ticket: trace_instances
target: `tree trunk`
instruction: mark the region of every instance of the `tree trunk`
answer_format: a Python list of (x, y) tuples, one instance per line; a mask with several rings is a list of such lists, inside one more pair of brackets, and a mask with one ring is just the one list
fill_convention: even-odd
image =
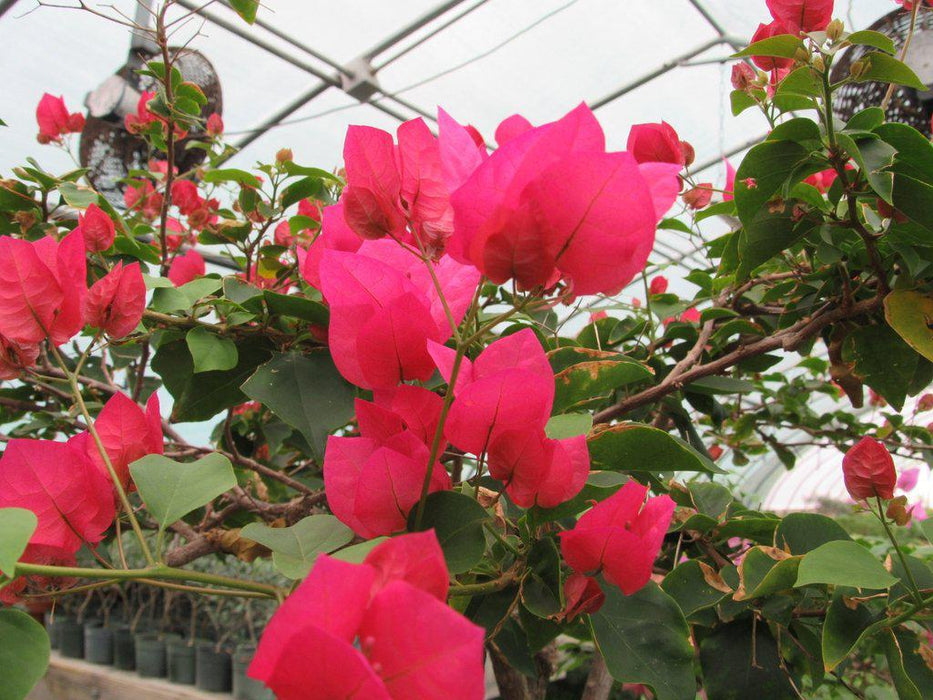
[(553, 670), (553, 656), (556, 649), (553, 644), (546, 647), (534, 657), (538, 671), (537, 678), (530, 678), (511, 666), (506, 658), (493, 642), (487, 645), (490, 656), (501, 700), (544, 700), (551, 674)]
[(607, 700), (612, 688), (613, 680), (609, 672), (605, 661), (600, 653), (597, 650), (594, 654), (592, 663), (582, 695), (580, 700)]

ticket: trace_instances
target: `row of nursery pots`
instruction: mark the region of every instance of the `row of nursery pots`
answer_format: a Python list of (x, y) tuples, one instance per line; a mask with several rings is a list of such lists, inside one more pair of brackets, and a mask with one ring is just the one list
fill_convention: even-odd
[(255, 651), (255, 645), (238, 645), (233, 654), (218, 649), (215, 642), (197, 639), (184, 639), (179, 634), (132, 630), (129, 625), (104, 626), (100, 621), (79, 622), (75, 618), (59, 615), (48, 625), (51, 644), (64, 657), (84, 660), (93, 664), (109, 666), (125, 671), (134, 671), (142, 678), (164, 678), (177, 684), (192, 685), (207, 692), (232, 693), (237, 700), (274, 700), (274, 695), (261, 683), (246, 676), (246, 672)]

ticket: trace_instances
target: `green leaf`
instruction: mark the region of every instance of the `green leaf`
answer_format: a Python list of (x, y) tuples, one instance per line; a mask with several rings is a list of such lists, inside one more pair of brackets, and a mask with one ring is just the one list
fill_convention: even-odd
[(268, 362), (257, 369), (242, 386), (243, 392), (251, 398), (264, 404), (276, 415), (303, 435), (318, 456), (323, 455), (327, 435), (334, 430), (347, 424), (354, 415), (355, 389), (341, 377), (327, 352), (314, 352), (306, 355), (295, 353), (277, 354)]
[(702, 641), (700, 648), (700, 659), (703, 675), (703, 686), (709, 700), (784, 700), (795, 696), (782, 667), (777, 645), (767, 624), (760, 622), (753, 624), (748, 618), (719, 627)]
[(186, 296), (191, 305), (205, 298), (214, 294), (222, 288), (223, 284), (223, 280), (218, 277), (200, 277), (179, 287), (178, 290)]
[[(795, 141), (780, 141), (770, 140), (753, 147), (745, 157), (737, 171), (734, 195), (739, 218), (747, 227), (764, 205), (791, 177), (809, 154), (809, 150)], [(749, 187), (747, 182), (751, 178), (754, 182), (754, 187)], [(799, 173), (798, 179), (803, 179), (806, 173)]]
[(821, 83), (818, 77), (810, 66), (803, 66), (794, 70), (783, 79), (778, 86), (777, 93), (782, 95), (786, 94), (801, 95), (812, 97), (818, 96), (822, 94), (822, 88)]
[(230, 5), (237, 13), (241, 18), (249, 24), (253, 24), (256, 18), (257, 12), (260, 5), (259, 0), (230, 0)]
[(593, 420), (591, 414), (579, 413), (569, 413), (551, 417), (545, 427), (545, 431), (548, 437), (552, 439), (563, 439), (587, 434), (593, 426)]
[(835, 590), (824, 621), (821, 642), (824, 667), (826, 671), (831, 671), (843, 661), (861, 641), (864, 632), (874, 620), (866, 606), (859, 604), (851, 609), (848, 604), (847, 597), (857, 594), (856, 590), (840, 586)]
[(206, 171), (203, 178), (204, 182), (213, 183), (233, 182), (253, 188), (260, 188), (262, 184), (258, 178), (250, 173), (242, 170), (230, 168), (228, 169), (218, 169)]
[(843, 361), (854, 364), (854, 371), (859, 378), (883, 397), (899, 412), (903, 407), (909, 385), (917, 367), (918, 355), (887, 325), (861, 327), (848, 335), (843, 347)]
[(744, 90), (733, 90), (730, 94), (730, 99), (731, 109), (733, 116), (738, 116), (749, 108), (755, 107), (758, 103), (754, 97)]
[(689, 640), (689, 630), (683, 613), (675, 601), (651, 581), (641, 590), (630, 596), (624, 596), (616, 586), (603, 585), (606, 599), (602, 608), (591, 616), (595, 641), (613, 679), (623, 683), (643, 683), (650, 686), (659, 700), (681, 700), (694, 697), (696, 689), (693, 667), (693, 649)]
[(240, 536), (254, 541), (272, 550), (274, 564), (279, 571), (288, 578), (297, 579), (304, 578), (310, 570), (319, 554), (332, 552), (349, 543), (354, 537), (354, 533), (334, 516), (325, 514), (307, 516), (290, 527), (280, 528), (272, 528), (260, 523), (250, 523), (240, 530)]
[(236, 486), (236, 477), (229, 459), (218, 453), (212, 453), (192, 463), (180, 463), (158, 454), (150, 454), (130, 464), (130, 471), (147, 510), (157, 521), (160, 532), (189, 513), (204, 506), (215, 498)]
[(677, 566), (664, 578), (661, 584), (662, 589), (674, 599), (687, 617), (701, 610), (714, 606), (733, 591), (717, 572), (705, 563), (692, 559)]
[(846, 131), (872, 131), (883, 124), (885, 119), (884, 110), (879, 107), (869, 107), (860, 111), (851, 117), (846, 125)]
[(814, 584), (825, 584), (847, 586), (876, 590), (888, 588), (898, 582), (868, 549), (853, 541), (833, 541), (822, 545), (806, 554), (800, 564), (796, 583), (796, 587)]
[(918, 292), (907, 290), (897, 290), (887, 295), (884, 302), (886, 320), (893, 330), (909, 345), (916, 351), (929, 360), (933, 361), (933, 329), (929, 326), (933, 320), (933, 298)]
[[(439, 491), (429, 495), (426, 500), (420, 531), (434, 529), (446, 560), (450, 573), (457, 574), (468, 571), (482, 560), (486, 549), (486, 541), (482, 523), (489, 517), (484, 508), (471, 497), (455, 491)], [(414, 522), (417, 510), (417, 505), (412, 508), (409, 517), (409, 530), (414, 531)]]
[[(555, 378), (555, 395), (553, 413), (562, 413), (571, 411), (599, 398), (608, 397), (618, 387), (649, 379), (653, 376), (653, 371), (640, 363), (618, 354), (610, 353), (600, 353), (606, 355), (615, 355), (609, 359), (579, 362), (556, 373)], [(566, 348), (555, 352), (577, 351), (584, 353), (593, 353), (583, 348)]]
[(186, 342), (193, 361), (193, 370), (195, 374), (207, 371), (232, 369), (237, 365), (238, 355), (236, 345), (231, 339), (222, 337), (202, 326), (198, 326), (190, 330), (186, 335)]
[(66, 203), (73, 207), (81, 209), (86, 209), (90, 204), (99, 202), (99, 197), (96, 191), (90, 188), (84, 186), (80, 186), (70, 182), (66, 182), (61, 184), (58, 189)]
[(920, 527), (925, 536), (927, 540), (933, 543), (933, 519), (928, 519), (921, 522)]
[(891, 54), (896, 53), (896, 48), (892, 39), (886, 35), (876, 31), (868, 30), (863, 30), (852, 33), (844, 39), (854, 45), (869, 46)]
[(803, 44), (800, 39), (790, 34), (782, 34), (759, 41), (751, 44), (746, 48), (733, 55), (732, 58), (736, 58), (760, 56), (790, 58), (794, 58), (799, 48), (803, 48)]
[(546, 618), (561, 611), (561, 594), (562, 590), (559, 553), (553, 539), (547, 538), (536, 541), (529, 552), (527, 563), (528, 572), (523, 579), (521, 587), (522, 601), (526, 609), (537, 617)]
[(322, 199), (326, 193), (326, 183), (320, 176), (307, 176), (300, 180), (288, 185), (282, 193), (281, 206), (285, 209), (305, 198)]
[(37, 516), (31, 511), (24, 508), (0, 508), (0, 571), (10, 577), (14, 574), (16, 564), (28, 545), (29, 540), (38, 525)]
[(45, 674), (50, 658), (50, 640), (44, 628), (28, 614), (18, 609), (0, 609), (0, 676), (2, 683), (0, 690), (3, 700), (23, 700)]
[(769, 547), (753, 547), (747, 551), (738, 568), (741, 583), (734, 600), (746, 600), (769, 595), (794, 587), (798, 572), (801, 557), (792, 557), (780, 550)]
[(252, 338), (237, 342), (238, 358), (237, 366), (230, 370), (203, 372), (195, 375), (193, 361), (185, 339), (180, 339), (160, 346), (152, 361), (152, 368), (161, 377), (166, 388), (174, 399), (172, 419), (179, 422), (208, 420), (222, 410), (246, 401), (246, 395), (240, 390), (240, 386), (260, 364), (268, 360), (270, 353), (267, 342), (260, 338)]
[(591, 435), (588, 442), (592, 463), (607, 469), (640, 472), (656, 472), (695, 471), (718, 472), (719, 468), (684, 442), (665, 431), (640, 423), (625, 423), (606, 427), (598, 427)]
[(756, 386), (750, 381), (733, 377), (715, 375), (702, 378), (691, 383), (685, 387), (686, 390), (697, 393), (711, 395), (724, 394), (748, 393), (756, 390)]
[(847, 532), (833, 519), (817, 513), (790, 513), (782, 519), (774, 534), (774, 546), (780, 549), (785, 549), (794, 555), (804, 555), (828, 542), (852, 540)]
[(739, 263), (736, 273), (736, 280), (746, 280), (756, 268), (794, 245), (808, 235), (822, 222), (819, 218), (807, 216), (795, 221), (794, 210), (794, 200), (785, 202), (781, 211), (772, 212), (765, 208), (760, 209), (744, 222), (744, 229), (738, 234), (737, 247)]
[(889, 668), (899, 700), (928, 700), (933, 697), (933, 672), (924, 659), (918, 652), (919, 642), (916, 634), (902, 627), (898, 629), (888, 629), (881, 633), (880, 640), (888, 661)]
[(334, 558), (352, 563), (362, 563), (368, 554), (377, 546), (389, 538), (381, 536), (376, 538), (340, 549), (332, 554)]
[(262, 293), (270, 311), (274, 314), (288, 316), (323, 326), (329, 325), (329, 309), (321, 303), (301, 296), (280, 294), (266, 290)]
[(869, 61), (869, 67), (854, 82), (870, 82), (874, 81), (901, 85), (923, 91), (927, 89), (925, 85), (908, 65), (885, 53), (873, 52), (860, 59)]

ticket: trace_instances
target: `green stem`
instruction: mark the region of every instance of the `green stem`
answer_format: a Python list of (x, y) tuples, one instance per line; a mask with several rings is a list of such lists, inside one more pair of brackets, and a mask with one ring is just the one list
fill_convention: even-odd
[(509, 571), (498, 578), (486, 582), (473, 584), (463, 584), (451, 586), (448, 596), (455, 597), (470, 596), (486, 594), (503, 590), (515, 581), (515, 576), (513, 572)]
[(155, 564), (154, 559), (138, 521), (136, 518), (121, 481), (115, 470), (96, 428), (84, 401), (76, 375), (69, 371), (65, 362), (57, 347), (50, 342), (49, 346), (57, 362), (68, 380), (73, 395), (85, 421), (89, 432), (106, 467), (116, 490), (120, 501), (126, 513), (139, 542), (143, 554), (149, 564)]
[(830, 81), (830, 72), (831, 62), (827, 58), (822, 75), (824, 103), (825, 115), (825, 123), (830, 150), (834, 150), (836, 146), (835, 128), (833, 119), (832, 96), (832, 87)]
[(521, 556), (521, 552), (511, 543), (488, 521), (484, 521), (484, 525), (486, 528), (502, 546), (516, 556)]
[(82, 567), (67, 567), (21, 563), (16, 564), (16, 576), (35, 575), (54, 577), (63, 577), (118, 580), (147, 580), (193, 582), (219, 586), (232, 590), (260, 593), (268, 597), (279, 598), (283, 592), (273, 585), (247, 581), (207, 573), (174, 568), (163, 565), (157, 565), (140, 569), (102, 569)]
[(903, 568), (910, 587), (915, 599), (919, 605), (923, 606), (923, 599), (918, 586), (904, 554), (894, 534), (889, 525), (885, 516), (881, 497), (876, 495), (876, 501), (878, 508), (878, 514), (884, 529), (897, 554)]

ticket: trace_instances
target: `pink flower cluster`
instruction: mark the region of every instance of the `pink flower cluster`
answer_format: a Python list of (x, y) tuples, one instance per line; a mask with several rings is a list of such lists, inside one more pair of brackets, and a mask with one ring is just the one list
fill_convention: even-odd
[(484, 631), (445, 605), (450, 577), (434, 531), (391, 538), (371, 551), (362, 564), (352, 564), (321, 554), (309, 575), (279, 609), (266, 628), (248, 674), (266, 683), (280, 700), (324, 700), (332, 698), (364, 698), (378, 700), (421, 698), (447, 698), (451, 700), (477, 700), (484, 696)]

